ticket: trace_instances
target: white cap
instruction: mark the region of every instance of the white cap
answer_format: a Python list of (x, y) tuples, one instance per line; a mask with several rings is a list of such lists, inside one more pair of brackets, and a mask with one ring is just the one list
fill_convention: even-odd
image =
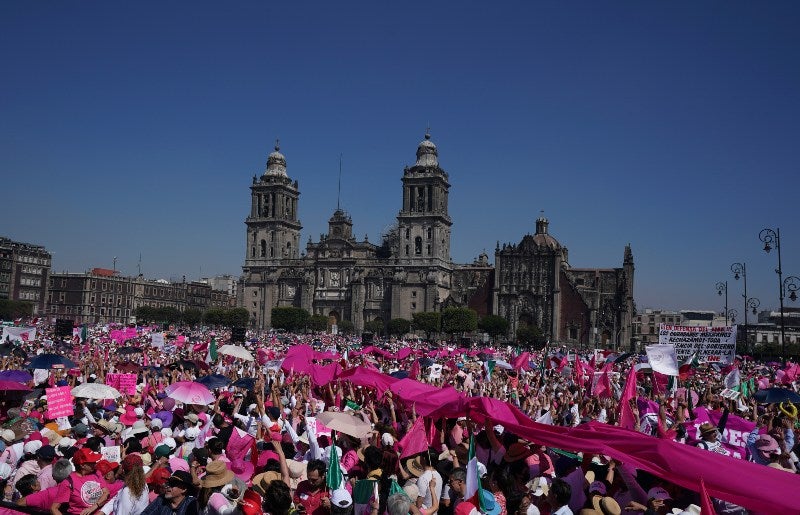
[(250, 404), (247, 409), (248, 413), (252, 411), (257, 409), (257, 404), (253, 403), (254, 404)]
[(163, 428), (162, 430), (161, 428), (161, 433), (165, 438), (169, 438), (173, 437), (173, 432), (171, 428)]
[(134, 410), (135, 415), (140, 418), (144, 416), (145, 413), (142, 407), (136, 407)]
[(337, 489), (332, 492), (330, 498), (331, 504), (339, 507), (344, 508), (348, 507), (352, 505), (352, 496), (347, 490), (343, 489)]
[(391, 434), (387, 433), (383, 433), (381, 439), (383, 445), (386, 446), (392, 446), (394, 443), (394, 439)]
[(501, 435), (503, 434), (504, 430), (504, 426), (500, 425), (495, 425), (493, 429), (494, 429), (494, 431)]
[(184, 433), (184, 437), (188, 440), (193, 440), (197, 438), (199, 436), (200, 432), (199, 428), (195, 427), (191, 427), (186, 429)]
[(16, 438), (15, 432), (9, 429), (6, 429), (1, 432), (0, 433), (0, 437), (4, 440), (9, 443), (13, 442)]
[(1, 463), (0, 464), (0, 479), (4, 480), (9, 478), (12, 474), (12, 470), (11, 466), (4, 462), (3, 462)]
[(23, 449), (23, 453), (28, 454), (32, 454), (38, 451), (43, 445), (41, 441), (37, 440), (32, 440), (24, 444)]
[(174, 450), (177, 446), (177, 444), (174, 438), (170, 437), (169, 438), (165, 438), (162, 442), (162, 444), (168, 445), (170, 448)]
[(163, 426), (163, 421), (160, 419), (156, 418), (151, 421), (151, 428), (156, 429), (161, 429)]

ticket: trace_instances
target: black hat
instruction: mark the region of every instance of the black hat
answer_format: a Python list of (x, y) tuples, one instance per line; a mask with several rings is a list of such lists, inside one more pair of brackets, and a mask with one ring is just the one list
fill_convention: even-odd
[(193, 488), (193, 483), (192, 478), (190, 473), (182, 470), (174, 471), (167, 481), (169, 483), (180, 483), (187, 489)]
[(51, 461), (55, 459), (56, 455), (54, 446), (49, 445), (45, 445), (37, 450), (36, 453), (37, 458), (46, 461)]

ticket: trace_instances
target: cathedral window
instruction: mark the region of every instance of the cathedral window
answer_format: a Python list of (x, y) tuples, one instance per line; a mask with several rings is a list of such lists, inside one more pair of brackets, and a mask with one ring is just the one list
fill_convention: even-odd
[(264, 240), (262, 239), (260, 243), (260, 257), (266, 257), (266, 240)]
[(256, 247), (251, 247), (251, 257), (256, 257)]
[(270, 253), (269, 251), (270, 256), (268, 257), (273, 258), (274, 256), (274, 247), (270, 247)]
[(409, 252), (410, 250), (409, 245), (406, 245), (405, 248), (405, 255), (408, 256), (409, 256)]
[(422, 238), (418, 236), (418, 237), (415, 238), (415, 255), (422, 255)]
[(428, 243), (426, 251), (426, 255), (431, 255), (431, 245), (429, 244)]
[(408, 228), (406, 228), (405, 233), (405, 238), (408, 239), (410, 238), (410, 229)]
[(432, 239), (432, 228), (428, 228), (427, 231), (427, 237), (428, 239)]

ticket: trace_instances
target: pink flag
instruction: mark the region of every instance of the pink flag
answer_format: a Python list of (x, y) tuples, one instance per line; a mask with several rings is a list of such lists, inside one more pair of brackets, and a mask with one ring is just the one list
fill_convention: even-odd
[(714, 508), (709, 494), (706, 488), (704, 480), (701, 477), (700, 483), (701, 511), (701, 515), (716, 515), (716, 512)]
[(568, 359), (567, 355), (564, 355), (562, 359), (557, 368), (557, 372), (560, 373), (567, 365), (568, 367)]
[(593, 353), (589, 364), (588, 367), (589, 376), (592, 377), (596, 369), (596, 355), (597, 354)]
[(412, 455), (427, 451), (428, 447), (428, 443), (424, 425), (424, 418), (418, 416), (411, 428), (405, 436), (398, 442), (398, 446), (402, 449), (400, 456), (401, 459)]
[(596, 385), (594, 390), (593, 395), (599, 398), (610, 397), (612, 396), (613, 391), (611, 387), (609, 375), (609, 371), (603, 371)]
[(149, 360), (147, 352), (144, 352), (143, 355), (143, 359), (142, 363), (145, 367), (149, 366)]
[(512, 365), (515, 370), (531, 370), (530, 363), (530, 353), (526, 351), (522, 353), (517, 357), (513, 361)]
[(575, 365), (574, 370), (576, 378), (577, 383), (581, 389), (584, 388), (585, 382), (583, 365), (582, 361), (576, 353), (575, 360)]
[(630, 401), (636, 398), (636, 371), (634, 366), (631, 366), (627, 376), (625, 387), (621, 396), (619, 404), (620, 409), (619, 416), (619, 426), (629, 429), (635, 429), (635, 418), (632, 410), (630, 406)]
[(420, 372), (420, 368), (419, 359), (415, 359), (413, 363), (409, 372), (409, 378), (416, 380), (418, 379)]

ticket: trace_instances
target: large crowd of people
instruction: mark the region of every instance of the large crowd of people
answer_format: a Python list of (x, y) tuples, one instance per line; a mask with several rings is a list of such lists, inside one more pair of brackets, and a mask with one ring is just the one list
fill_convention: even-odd
[(56, 339), (50, 328), (40, 324), (35, 334), (0, 344), (0, 485), (3, 496), (0, 513), (155, 515), (301, 514), (310, 515), (470, 515), (736, 513), (800, 513), (800, 504), (789, 489), (800, 487), (796, 449), (797, 409), (791, 400), (773, 401), (753, 394), (774, 387), (790, 396), (800, 385), (800, 367), (790, 363), (762, 363), (743, 357), (723, 366), (695, 363), (673, 379), (652, 371), (639, 355), (596, 349), (571, 349), (554, 344), (526, 352), (512, 346), (480, 344), (465, 348), (402, 338), (363, 344), (360, 337), (323, 334), (281, 334), (248, 332), (244, 342), (231, 346), (229, 330), (101, 326), (76, 329), (74, 338)]

